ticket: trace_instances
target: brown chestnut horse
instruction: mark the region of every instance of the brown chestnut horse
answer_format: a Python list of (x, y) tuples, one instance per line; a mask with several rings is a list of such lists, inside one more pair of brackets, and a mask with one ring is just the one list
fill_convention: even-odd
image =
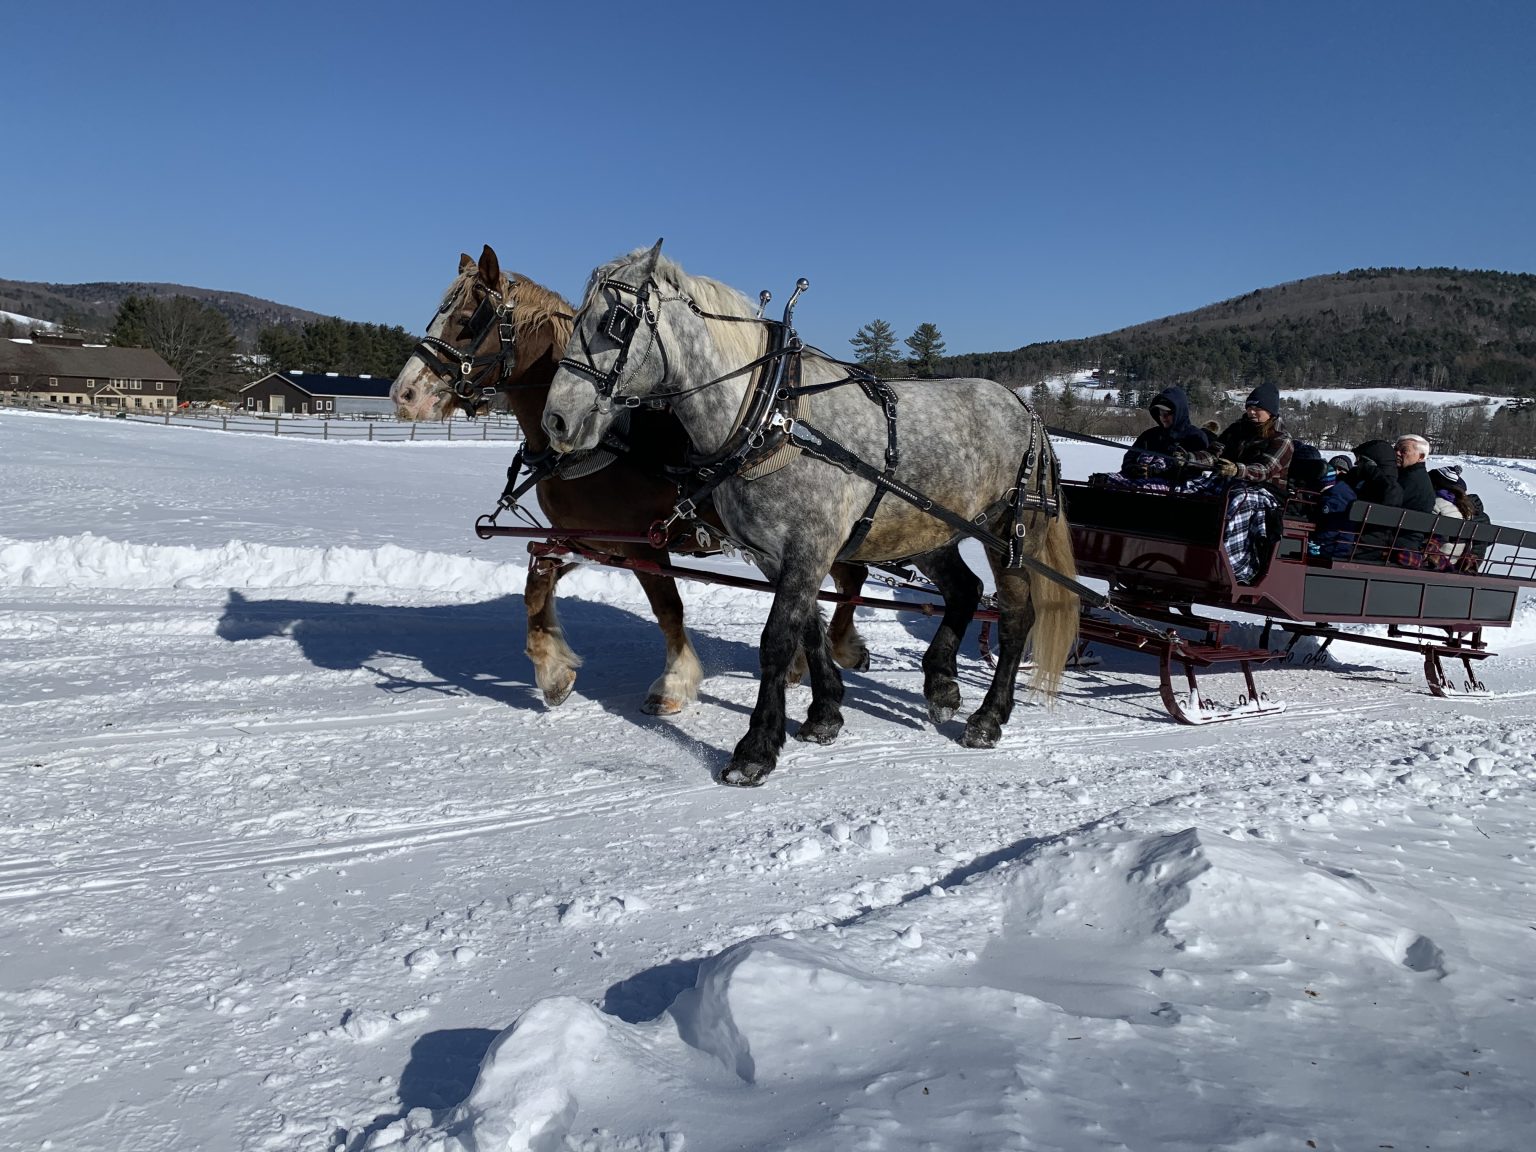
[[(487, 244), (478, 262), (465, 254), (424, 339), (398, 375), (389, 393), (400, 419), (442, 419), (471, 406), (480, 387), (496, 388), (521, 426), (528, 452), (539, 453), (549, 446), (540, 422), (548, 391), (572, 328), (574, 311), (559, 295), (521, 275), (504, 275), (495, 252)], [(669, 413), (636, 411), (633, 441), (644, 447), (645, 457), (620, 455), (595, 471), (570, 479), (547, 478), (536, 486), (539, 507), (558, 532), (575, 536), (583, 529), (643, 533), (670, 514), (679, 497), (678, 486), (664, 475), (661, 465), (681, 463), (688, 445), (681, 426)], [(561, 704), (572, 690), (582, 660), (567, 644), (556, 610), (557, 581), (575, 565), (544, 556), (530, 563), (525, 592), (527, 619), (526, 653), (535, 665), (535, 681), (550, 707)], [(703, 671), (685, 628), (683, 605), (674, 580), (670, 576), (635, 572), (666, 640), (665, 669), (648, 690), (643, 711), (658, 715), (676, 714), (696, 698)], [(853, 624), (853, 607), (839, 604), (830, 629), (835, 659), (845, 668), (866, 668), (868, 653)], [(592, 542), (610, 554), (664, 562), (668, 553), (646, 545)], [(857, 594), (868, 570), (859, 565), (839, 565), (832, 576), (841, 593)]]

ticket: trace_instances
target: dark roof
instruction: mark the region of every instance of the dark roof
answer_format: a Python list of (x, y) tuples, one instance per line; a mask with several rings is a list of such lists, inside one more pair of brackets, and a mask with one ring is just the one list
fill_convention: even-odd
[(332, 373), (284, 371), (271, 373), (240, 390), (243, 391), (275, 375), (312, 396), (387, 398), (394, 378), (370, 376), (348, 376)]
[(50, 345), (0, 340), (0, 372), (107, 379), (114, 378), (149, 379), (180, 383), (180, 375), (151, 349), (126, 347)]

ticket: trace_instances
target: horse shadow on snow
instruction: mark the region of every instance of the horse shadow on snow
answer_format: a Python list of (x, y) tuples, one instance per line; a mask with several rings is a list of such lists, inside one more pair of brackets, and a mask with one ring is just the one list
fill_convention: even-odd
[[(479, 696), (507, 708), (545, 710), (524, 650), (526, 612), (521, 595), (507, 595), (473, 603), (427, 606), (373, 604), (358, 600), (334, 601), (250, 597), (232, 588), (215, 632), (231, 644), (289, 638), (313, 666), (338, 671), (366, 670), (377, 676), (377, 689), (396, 695)], [(575, 693), (617, 716), (676, 735), (674, 720), (646, 716), (639, 710), (647, 689), (663, 665), (663, 640), (653, 618), (610, 605), (568, 598), (561, 602), (561, 621), (572, 647), (584, 657)], [(690, 632), (707, 677), (700, 698), (745, 717), (750, 707), (710, 693), (707, 678), (730, 672), (756, 679), (759, 663), (755, 645), (716, 637), (694, 629)], [(925, 720), (921, 694), (892, 693), (876, 681), (845, 670), (850, 692), (845, 704), (919, 728)], [(697, 750), (706, 757), (721, 750), (701, 746)]]
[[(217, 636), (234, 644), (286, 636), (314, 666), (338, 671), (367, 670), (377, 674), (379, 690), (395, 694), (427, 692), (451, 696), (474, 695), (516, 709), (542, 709), (546, 706), (532, 679), (532, 667), (524, 653), (526, 613), (522, 596), (508, 595), (473, 603), (431, 606), (393, 606), (372, 604), (349, 598), (346, 602), (252, 598), (232, 589), (217, 627)], [(663, 642), (652, 619), (606, 604), (568, 599), (561, 603), (561, 620), (573, 648), (586, 658), (577, 682), (577, 693), (622, 715), (640, 715), (639, 704), (662, 664)], [(694, 633), (695, 645), (707, 671), (756, 666), (756, 653), (750, 646)], [(419, 674), (379, 667), (383, 661), (416, 665)]]

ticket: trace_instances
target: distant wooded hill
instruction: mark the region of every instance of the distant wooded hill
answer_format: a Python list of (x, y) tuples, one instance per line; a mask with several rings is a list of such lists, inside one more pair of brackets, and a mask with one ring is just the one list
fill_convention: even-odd
[(299, 328), (308, 323), (327, 319), (322, 314), (235, 292), (224, 292), (176, 284), (131, 282), (112, 282), (73, 284), (55, 284), (0, 279), (0, 309), (92, 333), (104, 334), (111, 330), (120, 305), (129, 296), (156, 298), (189, 297), (205, 305), (213, 306), (229, 320), (230, 329), (241, 348), (252, 350), (262, 329), (275, 326)]
[(1282, 387), (1383, 386), (1536, 396), (1536, 276), (1488, 271), (1389, 268), (1356, 270), (1282, 284), (1193, 311), (1086, 339), (1032, 344), (1013, 351), (944, 357), (937, 374), (989, 377), (1018, 385), (1090, 367), (1112, 372), (1123, 398), (1142, 397), (1172, 383), (1183, 386), (1197, 398), (1271, 379)]

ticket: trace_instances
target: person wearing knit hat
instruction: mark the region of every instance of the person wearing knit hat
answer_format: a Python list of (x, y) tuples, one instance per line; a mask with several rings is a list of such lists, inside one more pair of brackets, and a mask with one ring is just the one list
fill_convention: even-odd
[(1217, 435), (1214, 451), (1193, 461), (1212, 470), (1215, 478), (1222, 480), (1235, 480), (1264, 487), (1283, 499), (1294, 447), (1293, 442), (1278, 415), (1280, 404), (1278, 386), (1267, 381), (1254, 388), (1246, 401), (1244, 415)]
[(1245, 409), (1251, 410), (1256, 409), (1263, 411), (1272, 417), (1279, 415), (1280, 399), (1278, 387), (1270, 382), (1265, 382), (1254, 388), (1245, 401)]
[(1189, 494), (1225, 494), (1226, 524), (1222, 542), (1237, 583), (1250, 585), (1266, 568), (1274, 540), (1278, 511), (1282, 506), (1295, 445), (1277, 413), (1280, 406), (1278, 386), (1266, 381), (1255, 388), (1246, 400), (1244, 416), (1219, 433), (1213, 452), (1191, 457), (1191, 463), (1211, 469), (1211, 474), (1180, 489)]
[(1432, 483), (1435, 487), (1437, 494), (1445, 490), (1462, 493), (1466, 492), (1467, 486), (1462, 476), (1462, 470), (1459, 465), (1449, 464), (1430, 470), (1429, 475)]

